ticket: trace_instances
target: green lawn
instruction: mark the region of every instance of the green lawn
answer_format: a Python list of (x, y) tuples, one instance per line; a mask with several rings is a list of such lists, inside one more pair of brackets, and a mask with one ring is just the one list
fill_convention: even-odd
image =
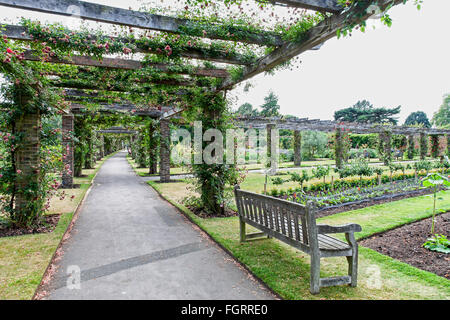
[[(239, 244), (239, 233), (238, 218), (223, 218), (203, 219), (196, 216), (183, 206), (179, 204), (180, 198), (180, 193), (183, 189), (182, 183), (161, 184), (148, 182), (168, 200), (179, 208), (205, 231), (234, 255), (237, 259), (248, 267), (251, 271), (285, 299), (446, 299), (450, 299), (450, 281), (431, 273), (421, 270), (378, 253), (368, 248), (360, 247), (359, 268), (359, 281), (357, 289), (344, 286), (322, 288), (320, 294), (315, 296), (309, 293), (309, 256), (275, 239), (267, 239), (243, 244)], [(320, 222), (329, 224), (356, 223), (360, 224), (363, 229), (362, 233), (357, 234), (357, 238), (365, 237), (371, 234), (394, 228), (400, 225), (431, 216), (431, 199), (425, 196), (407, 199), (338, 214), (321, 219)], [(328, 258), (321, 260), (321, 277), (347, 274), (347, 263), (345, 258)], [(439, 203), (439, 208), (450, 210), (450, 191), (446, 191)]]
[[(82, 184), (79, 189), (66, 190), (68, 196), (62, 201), (57, 198), (52, 199), (50, 208), (48, 214), (62, 214), (57, 227), (54, 232), (47, 234), (29, 235), (14, 237), (0, 238), (0, 300), (28, 300), (32, 298), (36, 289), (40, 283), (44, 273), (67, 228), (71, 221), (75, 211), (87, 192), (96, 173), (105, 160), (97, 163), (95, 169), (82, 171), (87, 177), (74, 179), (74, 184)], [(76, 196), (73, 200), (69, 200), (72, 195)]]

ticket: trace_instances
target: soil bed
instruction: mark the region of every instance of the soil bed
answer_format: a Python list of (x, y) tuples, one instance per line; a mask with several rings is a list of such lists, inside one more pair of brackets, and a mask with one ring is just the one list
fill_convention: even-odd
[(0, 238), (34, 234), (46, 233), (50, 233), (54, 231), (60, 219), (61, 215), (57, 214), (55, 215), (47, 215), (42, 218), (43, 220), (39, 225), (31, 227), (25, 228), (0, 228)]
[[(431, 218), (423, 220), (406, 225), (371, 237), (360, 241), (359, 244), (372, 249), (378, 252), (416, 267), (436, 274), (450, 280), (450, 254), (445, 254), (428, 250), (422, 247), (423, 243), (430, 237), (431, 222)], [(450, 211), (449, 212), (436, 216), (436, 226), (435, 233), (449, 236), (450, 228)]]

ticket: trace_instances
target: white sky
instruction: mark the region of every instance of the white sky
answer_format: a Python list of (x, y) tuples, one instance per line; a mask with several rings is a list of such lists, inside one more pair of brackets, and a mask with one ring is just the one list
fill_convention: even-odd
[[(426, 112), (430, 119), (441, 104), (443, 95), (450, 92), (450, 41), (449, 43), (450, 23), (448, 16), (450, 0), (426, 0), (419, 12), (412, 3), (395, 7), (389, 12), (394, 21), (393, 26), (389, 28), (371, 20), (372, 24), (377, 24), (375, 30), (369, 27), (365, 34), (356, 30), (351, 37), (330, 40), (318, 51), (309, 51), (301, 55), (301, 63), (299, 69), (279, 71), (273, 76), (260, 75), (249, 81), (254, 85), (248, 92), (243, 92), (243, 85), (228, 93), (233, 99), (235, 108), (248, 101), (255, 107), (262, 105), (265, 97), (271, 89), (279, 98), (282, 113), (317, 119), (331, 120), (335, 111), (352, 105), (362, 99), (368, 100), (376, 107), (390, 107), (403, 106), (400, 118), (401, 125), (411, 112), (420, 110)], [(6, 23), (14, 21), (16, 17), (25, 16), (44, 21), (61, 21), (68, 22), (67, 18), (2, 7), (0, 5), (0, 21)], [(142, 1), (130, 0), (126, 1), (112, 0), (88, 0), (92, 2), (126, 8), (131, 7), (138, 8)], [(165, 5), (171, 1), (166, 0)]]
[(243, 92), (243, 87), (235, 89), (233, 93), (237, 98), (236, 107), (248, 101), (255, 107), (263, 104), (264, 98), (271, 89), (278, 95), (282, 113), (317, 119), (332, 120), (335, 110), (351, 106), (359, 100), (367, 99), (376, 107), (395, 107), (401, 104), (400, 124), (412, 112), (420, 110), (425, 112), (430, 119), (442, 104), (443, 95), (450, 92), (450, 20), (448, 16), (450, 9), (450, 0), (425, 0), (421, 10), (417, 10), (412, 4), (402, 5), (393, 8), (390, 14), (394, 22), (391, 28), (379, 24), (374, 31), (371, 27), (364, 33), (357, 31), (350, 37), (330, 40), (318, 51), (309, 51), (300, 56), (302, 62), (299, 69), (282, 71), (277, 72), (275, 76), (259, 76), (250, 81), (254, 86), (247, 93)]

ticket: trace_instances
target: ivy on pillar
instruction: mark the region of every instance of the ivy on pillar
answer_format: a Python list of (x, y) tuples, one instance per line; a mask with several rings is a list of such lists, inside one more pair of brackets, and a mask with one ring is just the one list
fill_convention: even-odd
[(420, 159), (424, 161), (428, 153), (428, 138), (426, 134), (424, 133), (420, 133)]
[(158, 144), (157, 135), (157, 127), (155, 122), (151, 120), (150, 122), (149, 120), (148, 131), (148, 144), (149, 166), (149, 174), (156, 174), (157, 172), (157, 166), (158, 162), (157, 151)]
[(278, 150), (279, 144), (278, 146), (279, 140), (278, 131), (275, 124), (268, 124), (267, 127), (267, 156), (269, 163), (266, 165), (270, 165), (270, 166), (274, 172), (278, 169), (278, 157), (279, 153)]
[(299, 167), (301, 166), (301, 159), (302, 161), (301, 154), (301, 138), (302, 140), (301, 132), (296, 130), (295, 132), (294, 130), (294, 166)]
[(170, 181), (170, 133), (169, 120), (163, 119), (160, 122), (160, 181), (164, 183)]
[(343, 133), (341, 128), (336, 128), (335, 133), (335, 157), (336, 167), (340, 169), (343, 167), (344, 158), (344, 154)]
[(431, 156), (434, 158), (438, 158), (440, 154), (439, 149), (439, 135), (431, 135)]
[(84, 168), (87, 169), (92, 169), (93, 167), (94, 146), (93, 139), (93, 132), (91, 129), (89, 133), (86, 137), (86, 150), (84, 162), (85, 162)]
[(408, 138), (407, 155), (407, 159), (412, 160), (414, 157), (414, 152), (415, 146), (414, 135), (409, 135)]
[(137, 151), (136, 162), (139, 168), (145, 168), (146, 166), (146, 157), (144, 141), (144, 130), (141, 128), (140, 127), (137, 142)]
[(450, 135), (447, 134), (446, 136), (447, 140), (447, 156), (449, 156), (450, 158)]
[(386, 131), (379, 134), (379, 152), (381, 153), (383, 162), (386, 165), (390, 165), (392, 161), (392, 136), (391, 132)]
[(42, 207), (44, 199), (39, 193), (40, 188), (40, 143), (41, 115), (39, 109), (32, 113), (25, 113), (14, 123), (14, 134), (22, 136), (19, 147), (15, 150), (14, 157), (15, 168), (17, 174), (14, 187), (16, 191), (15, 194), (15, 208), (12, 220), (21, 225), (26, 225), (30, 219), (34, 219)]
[(74, 145), (73, 141), (74, 123), (74, 114), (63, 114), (62, 119), (62, 136), (63, 156), (63, 160), (64, 168), (62, 174), (62, 188), (69, 188), (69, 189), (73, 187), (74, 163)]

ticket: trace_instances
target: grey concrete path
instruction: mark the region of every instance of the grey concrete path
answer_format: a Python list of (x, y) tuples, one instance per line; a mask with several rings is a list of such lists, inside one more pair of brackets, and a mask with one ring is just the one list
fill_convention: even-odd
[[(165, 299), (169, 300), (182, 299), (216, 299), (220, 300), (259, 299), (274, 299), (273, 295), (256, 281), (220, 248), (202, 233), (181, 214), (161, 198), (133, 172), (125, 158), (125, 153), (122, 152), (106, 161), (100, 170), (72, 231), (71, 236), (62, 247), (63, 253), (61, 260), (57, 264), (57, 271), (50, 282), (49, 299)], [(77, 278), (82, 279), (77, 289)], [(69, 278), (68, 272), (75, 272)]]

